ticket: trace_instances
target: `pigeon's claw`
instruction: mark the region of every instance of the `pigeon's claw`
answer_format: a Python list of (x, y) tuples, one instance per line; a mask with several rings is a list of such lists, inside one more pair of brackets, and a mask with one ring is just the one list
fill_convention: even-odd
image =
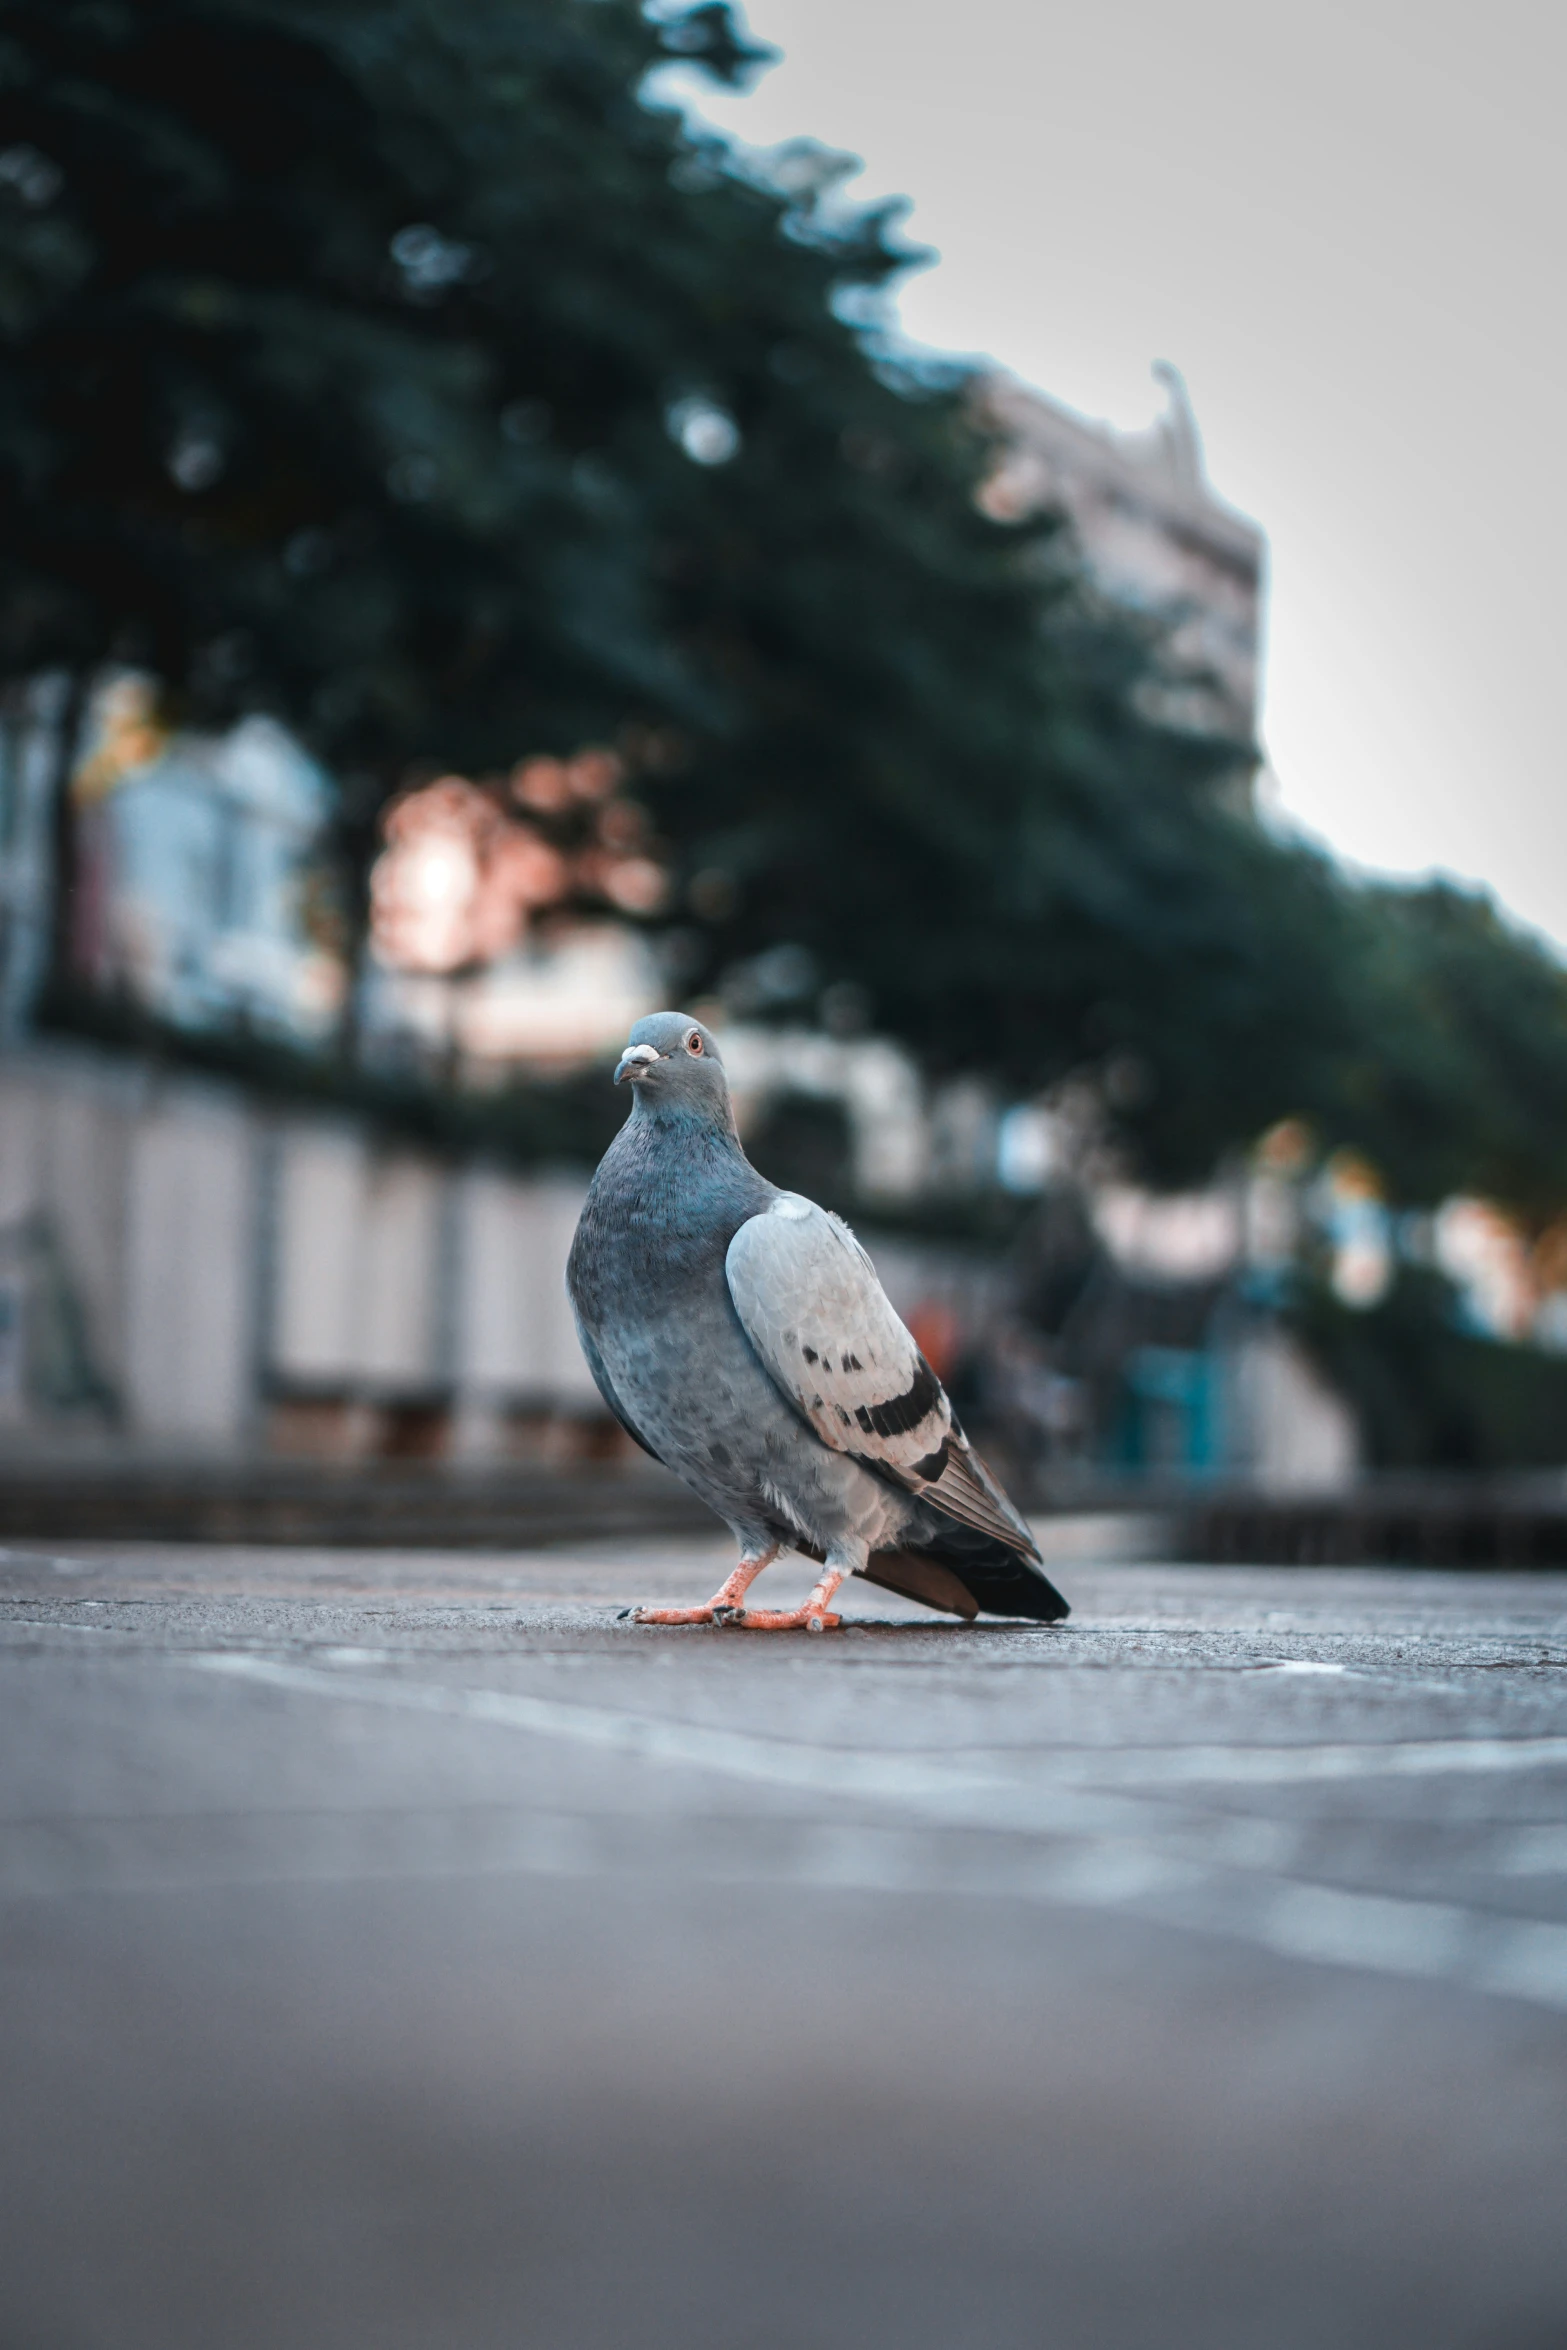
[(624, 1612), (630, 1621), (639, 1625), (675, 1626), (712, 1623), (715, 1619), (715, 1609), (711, 1606), (682, 1609), (639, 1606)]

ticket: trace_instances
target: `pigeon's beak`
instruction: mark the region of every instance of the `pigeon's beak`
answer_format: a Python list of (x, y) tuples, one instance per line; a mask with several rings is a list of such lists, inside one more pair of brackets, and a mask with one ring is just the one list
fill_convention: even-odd
[(645, 1044), (629, 1046), (622, 1055), (614, 1073), (615, 1084), (635, 1080), (646, 1073), (648, 1067), (660, 1057), (655, 1048)]

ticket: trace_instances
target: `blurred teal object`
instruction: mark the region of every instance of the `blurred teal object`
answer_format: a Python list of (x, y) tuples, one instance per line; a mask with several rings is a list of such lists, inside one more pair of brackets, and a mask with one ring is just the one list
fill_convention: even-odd
[(1130, 1353), (1122, 1369), (1122, 1402), (1112, 1439), (1114, 1465), (1128, 1469), (1203, 1474), (1222, 1467), (1221, 1365), (1210, 1352), (1146, 1344)]

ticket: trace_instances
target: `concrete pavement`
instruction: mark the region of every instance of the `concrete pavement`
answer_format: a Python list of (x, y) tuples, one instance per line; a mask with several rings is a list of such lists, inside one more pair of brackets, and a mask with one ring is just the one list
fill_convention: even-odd
[[(955, 1627), (853, 1584), (854, 1628), (830, 1638), (638, 1630), (615, 1615), (631, 1599), (700, 1597), (725, 1569), (721, 1544), (627, 1542), (524, 1555), (37, 1545), (0, 1554), (0, 2330), (5, 2350), (828, 2350), (883, 2343), (905, 2350), (1542, 2350), (1567, 2338), (1567, 1577), (1061, 1565), (1076, 1612), (1065, 1628)], [(762, 1588), (803, 1594), (810, 1573), (777, 1568)]]

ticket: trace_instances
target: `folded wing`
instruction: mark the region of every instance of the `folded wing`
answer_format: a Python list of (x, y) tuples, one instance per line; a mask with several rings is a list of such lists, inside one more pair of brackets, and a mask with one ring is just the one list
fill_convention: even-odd
[(1034, 1564), (1040, 1559), (1027, 1526), (967, 1444), (943, 1388), (885, 1295), (870, 1259), (842, 1221), (797, 1195), (783, 1194), (764, 1212), (739, 1227), (725, 1258), (729, 1289), (745, 1332), (771, 1376), (826, 1445), (863, 1460), (951, 1519), (994, 1537)]

